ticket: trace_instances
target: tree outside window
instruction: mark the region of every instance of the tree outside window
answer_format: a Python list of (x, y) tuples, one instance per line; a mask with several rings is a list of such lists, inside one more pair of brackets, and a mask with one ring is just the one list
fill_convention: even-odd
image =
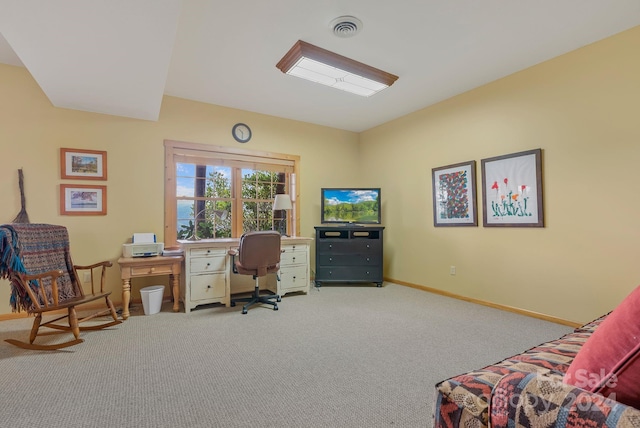
[(165, 245), (174, 245), (179, 240), (191, 239), (234, 238), (250, 231), (274, 230), (274, 221), (279, 224), (282, 219), (286, 232), (290, 227), (290, 213), (284, 210), (273, 212), (274, 195), (290, 193), (292, 173), (296, 171), (298, 157), (294, 156), (234, 149), (181, 142), (165, 141), (166, 154), (165, 199)]
[(277, 172), (242, 169), (239, 191), (234, 191), (234, 178), (237, 174), (236, 168), (207, 165), (176, 163), (177, 191), (176, 199), (177, 209), (177, 239), (188, 239), (226, 238), (232, 236), (234, 194), (241, 194), (242, 218), (242, 226), (243, 232), (262, 230), (270, 230), (274, 229), (273, 200), (277, 193), (285, 188), (286, 174)]

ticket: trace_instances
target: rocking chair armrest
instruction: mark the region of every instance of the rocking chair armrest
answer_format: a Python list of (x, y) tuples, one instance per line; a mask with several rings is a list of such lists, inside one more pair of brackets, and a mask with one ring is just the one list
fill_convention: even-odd
[(91, 265), (82, 266), (78, 265), (74, 265), (75, 268), (79, 270), (84, 270), (91, 269), (102, 266), (106, 267), (110, 267), (113, 265), (111, 261), (103, 261), (101, 262), (95, 263)]
[[(87, 271), (87, 270), (91, 272), (91, 294), (94, 295), (97, 293), (103, 293), (105, 284), (106, 274), (106, 268), (110, 267), (114, 264), (110, 261), (103, 261), (89, 265), (74, 265), (74, 271)], [(97, 288), (95, 283), (94, 285), (94, 269), (99, 268), (99, 291)], [(79, 284), (81, 284), (82, 280), (78, 275), (77, 279)]]

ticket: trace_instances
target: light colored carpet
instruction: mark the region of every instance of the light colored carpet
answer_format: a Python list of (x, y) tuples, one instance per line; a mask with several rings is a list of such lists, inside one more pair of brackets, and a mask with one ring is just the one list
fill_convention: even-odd
[[(252, 307), (247, 315), (240, 314), (240, 307), (226, 308), (216, 304), (186, 313), (172, 313), (166, 301), (160, 314), (145, 316), (140, 306), (132, 307), (132, 318), (108, 330), (82, 333), (85, 343), (64, 350), (52, 352), (22, 350), (0, 341), (0, 374), (1, 386), (0, 425), (15, 427), (360, 427), (431, 427), (435, 383), (451, 376), (492, 363), (569, 332), (570, 328), (385, 282), (381, 289), (371, 285), (325, 286), (305, 294), (285, 295), (277, 312), (265, 307)], [(27, 340), (32, 318), (0, 322), (0, 339), (13, 338)]]

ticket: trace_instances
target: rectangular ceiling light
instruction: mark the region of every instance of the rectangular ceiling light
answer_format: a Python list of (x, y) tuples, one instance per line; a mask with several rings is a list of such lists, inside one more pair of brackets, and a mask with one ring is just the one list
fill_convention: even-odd
[(394, 75), (329, 51), (299, 40), (275, 66), (284, 73), (302, 78), (318, 83), (366, 97), (370, 96), (392, 85), (399, 77)]

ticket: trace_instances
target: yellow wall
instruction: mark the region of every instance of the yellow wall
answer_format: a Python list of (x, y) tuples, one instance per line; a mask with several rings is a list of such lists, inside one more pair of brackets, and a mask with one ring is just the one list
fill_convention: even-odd
[[(25, 69), (0, 64), (0, 196), (0, 223), (12, 221), (20, 209), (17, 168), (24, 168), (28, 214), (32, 222), (61, 223), (69, 228), (75, 263), (82, 264), (105, 259), (117, 261), (123, 243), (135, 232), (150, 231), (163, 235), (163, 139), (239, 147), (229, 133), (234, 122), (250, 123), (255, 137), (242, 148), (300, 155), (301, 235), (312, 236), (319, 219), (319, 187), (381, 186), (385, 232), (385, 277), (578, 322), (587, 321), (613, 308), (640, 280), (640, 269), (634, 244), (638, 241), (640, 202), (636, 195), (636, 171), (640, 161), (640, 56), (640, 26), (360, 134), (169, 97), (164, 98), (159, 122), (151, 122), (54, 108)], [(476, 159), (480, 176), (480, 159), (542, 147), (546, 228), (433, 227), (431, 168)], [(58, 185), (80, 181), (60, 180), (59, 147), (108, 150), (108, 215), (101, 218), (58, 215)], [(117, 303), (121, 300), (118, 267), (112, 268), (107, 281)], [(0, 282), (0, 315), (9, 313), (7, 284)], [(449, 276), (449, 266), (457, 266), (457, 276)], [(134, 284), (135, 299), (140, 287)]]
[[(610, 310), (640, 282), (639, 252), (634, 248), (640, 240), (640, 200), (637, 189), (640, 152), (640, 26), (625, 32), (515, 74), (365, 132), (361, 134), (361, 160), (369, 166), (361, 172), (371, 181), (383, 183), (383, 215), (386, 228), (385, 243), (385, 276), (391, 278), (469, 297), (524, 309), (578, 322), (587, 321)], [(482, 228), (481, 185), (478, 189), (479, 227), (433, 227), (431, 169), (476, 159), (478, 184), (481, 176), (480, 159), (536, 148), (543, 149), (545, 228)], [(451, 265), (458, 269), (455, 277), (448, 274)]]
[[(31, 222), (61, 224), (69, 228), (72, 254), (76, 264), (88, 264), (102, 260), (112, 260), (116, 266), (109, 271), (108, 286), (113, 292), (113, 302), (121, 302), (121, 283), (116, 262), (121, 253), (122, 244), (135, 232), (153, 232), (163, 239), (164, 203), (164, 140), (168, 139), (298, 155), (301, 160), (301, 172), (297, 178), (300, 195), (301, 236), (314, 236), (313, 226), (319, 222), (320, 186), (354, 185), (358, 177), (354, 163), (357, 158), (358, 137), (355, 133), (169, 97), (164, 97), (160, 119), (156, 122), (130, 119), (53, 107), (25, 68), (0, 65), (0, 186), (0, 223), (12, 222), (20, 210), (20, 199), (18, 187), (18, 168), (24, 169), (27, 212)], [(60, 183), (107, 184), (107, 216), (59, 216), (59, 187)], [(61, 147), (107, 151), (108, 177), (107, 182), (60, 180), (59, 151)], [(253, 137), (249, 143), (240, 145), (231, 137), (231, 128), (237, 121), (251, 125)], [(10, 313), (8, 283), (0, 283), (0, 315)], [(133, 299), (139, 298), (139, 288), (147, 284), (143, 281), (133, 281)], [(159, 277), (154, 282), (168, 284), (168, 279)]]

